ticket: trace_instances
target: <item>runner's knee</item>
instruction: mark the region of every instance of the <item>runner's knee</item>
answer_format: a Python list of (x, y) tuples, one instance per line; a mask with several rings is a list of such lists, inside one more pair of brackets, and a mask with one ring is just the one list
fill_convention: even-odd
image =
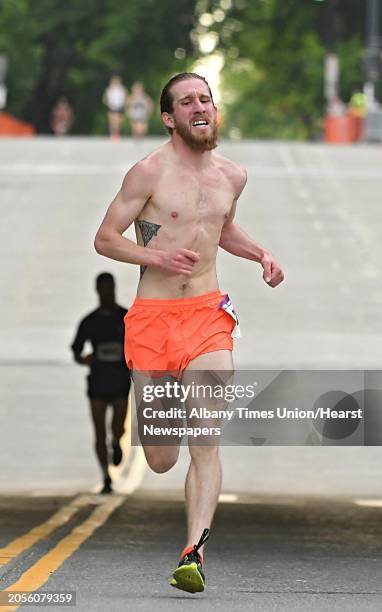
[(164, 473), (168, 471), (177, 463), (178, 453), (169, 455), (160, 454), (152, 453), (146, 453), (146, 459), (149, 466), (154, 472), (159, 473)]
[(202, 462), (211, 461), (219, 457), (219, 446), (206, 445), (204, 446), (189, 445), (189, 450), (192, 461), (197, 462)]

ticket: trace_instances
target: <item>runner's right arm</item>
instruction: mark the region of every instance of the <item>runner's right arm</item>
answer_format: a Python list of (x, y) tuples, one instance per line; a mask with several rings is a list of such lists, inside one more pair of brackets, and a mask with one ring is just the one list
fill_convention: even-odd
[(141, 212), (153, 193), (154, 173), (153, 163), (147, 158), (136, 164), (126, 175), (121, 188), (110, 205), (95, 237), (94, 245), (97, 253), (118, 261), (145, 266), (154, 266), (178, 274), (191, 274), (194, 265), (199, 259), (199, 255), (186, 249), (178, 249), (174, 251), (165, 251), (144, 247), (123, 236), (123, 234), (139, 216)]

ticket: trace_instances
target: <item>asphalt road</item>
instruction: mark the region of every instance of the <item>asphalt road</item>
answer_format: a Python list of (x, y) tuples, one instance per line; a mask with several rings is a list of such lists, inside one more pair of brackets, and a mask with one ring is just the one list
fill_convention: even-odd
[[(333, 147), (317, 144), (262, 143), (247, 141), (221, 144), (220, 151), (248, 169), (248, 184), (239, 201), (237, 220), (255, 239), (272, 250), (285, 268), (286, 280), (277, 290), (270, 290), (262, 281), (259, 266), (221, 252), (219, 259), (220, 286), (229, 292), (240, 316), (243, 335), (235, 350), (237, 367), (256, 368), (379, 368), (382, 354), (381, 242), (379, 238), (382, 149), (373, 146)], [(116, 273), (120, 301), (128, 306), (134, 298), (138, 275), (137, 268), (101, 258), (93, 249), (93, 239), (107, 206), (119, 188), (125, 172), (138, 160), (155, 148), (161, 141), (151, 140), (135, 145), (129, 140), (116, 144), (103, 139), (56, 139), (43, 138), (27, 141), (2, 139), (0, 149), (0, 189), (2, 208), (0, 251), (7, 264), (0, 271), (2, 294), (0, 330), (0, 361), (68, 361), (67, 346), (79, 317), (94, 306), (93, 277), (102, 269)]]
[[(36, 592), (76, 592), (76, 610), (119, 612), (123, 610), (149, 610), (168, 611), (186, 609), (285, 612), (307, 611), (377, 612), (382, 606), (381, 571), (381, 509), (362, 507), (337, 499), (246, 497), (236, 503), (220, 503), (206, 554), (206, 589), (203, 594), (190, 595), (173, 589), (169, 585), (171, 574), (177, 563), (177, 556), (184, 543), (184, 510), (182, 501), (175, 495), (160, 499), (136, 495), (123, 500), (111, 515), (81, 547), (72, 549), (71, 535), (77, 530), (77, 540), (87, 528), (90, 515), (111, 503), (109, 499), (99, 507), (97, 498), (89, 498), (71, 519), (0, 569), (0, 585), (4, 597), (7, 588), (26, 591), (37, 585)], [(1, 500), (1, 547), (10, 534), (16, 535), (42, 522), (70, 501), (56, 498), (28, 499), (28, 509), (20, 507), (20, 498)], [(41, 588), (37, 587), (47, 574), (50, 578)], [(73, 553), (59, 565), (69, 548)]]
[[(69, 349), (78, 320), (95, 307), (94, 276), (105, 269), (117, 275), (119, 303), (129, 306), (134, 298), (138, 274), (135, 267), (110, 261), (96, 254), (92, 246), (94, 234), (127, 169), (160, 144), (160, 140), (147, 139), (137, 145), (127, 139), (117, 144), (105, 139), (43, 139), (0, 140), (0, 195), (1, 199), (0, 252), (5, 265), (0, 268), (2, 299), (0, 303), (0, 464), (13, 466), (0, 472), (0, 485), (5, 492), (34, 491), (74, 493), (96, 485), (98, 473), (90, 448), (93, 440), (84, 393), (86, 369), (72, 364)], [(272, 249), (285, 267), (286, 280), (274, 291), (263, 283), (258, 265), (219, 253), (221, 287), (229, 291), (240, 317), (243, 336), (235, 345), (235, 367), (253, 369), (324, 368), (355, 369), (379, 368), (382, 361), (382, 300), (381, 277), (382, 246), (379, 236), (382, 214), (380, 203), (382, 149), (374, 146), (332, 147), (318, 144), (241, 142), (221, 144), (221, 152), (247, 168), (249, 181), (238, 205), (237, 220), (255, 239)], [(232, 448), (226, 449), (226, 490), (272, 493), (380, 495), (380, 448)], [(183, 485), (184, 464), (166, 476), (145, 476), (143, 487), (177, 489)], [(248, 464), (255, 465), (253, 470), (242, 469)]]
[[(1, 257), (6, 264), (0, 268), (0, 466), (0, 577), (3, 589), (16, 583), (29, 586), (20, 590), (76, 590), (78, 609), (112, 610), (164, 608), (194, 605), (239, 610), (380, 610), (380, 579), (381, 453), (379, 447), (227, 447), (223, 449), (224, 479), (223, 496), (208, 553), (208, 589), (199, 599), (170, 590), (167, 583), (185, 534), (181, 495), (188, 458), (183, 452), (177, 468), (162, 476), (151, 473), (134, 447), (123, 467), (115, 472), (117, 494), (106, 500), (90, 494), (99, 488), (98, 471), (92, 452), (92, 434), (84, 392), (85, 370), (71, 363), (68, 347), (79, 319), (95, 307), (94, 276), (104, 270), (116, 274), (119, 302), (127, 306), (133, 301), (138, 274), (134, 268), (100, 258), (92, 248), (94, 234), (127, 169), (160, 143), (156, 141), (111, 143), (105, 139), (40, 139), (0, 141)], [(236, 343), (235, 358), (237, 369), (379, 369), (382, 355), (381, 223), (382, 149), (373, 146), (339, 147), (277, 143), (240, 142), (221, 144), (221, 152), (248, 168), (248, 185), (238, 208), (238, 221), (248, 233), (273, 251), (285, 267), (286, 282), (274, 291), (264, 285), (257, 265), (221, 253), (218, 258), (221, 287), (229, 292), (240, 316), (243, 338)], [(28, 531), (40, 525), (35, 536), (34, 544)]]

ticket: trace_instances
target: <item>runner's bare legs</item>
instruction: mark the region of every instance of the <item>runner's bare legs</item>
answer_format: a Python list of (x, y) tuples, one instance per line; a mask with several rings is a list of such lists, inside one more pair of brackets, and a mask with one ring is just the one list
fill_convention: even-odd
[(95, 451), (100, 466), (105, 476), (108, 466), (108, 458), (106, 442), (106, 413), (108, 402), (100, 399), (90, 399), (91, 414), (94, 427), (95, 441)]
[[(189, 443), (189, 449), (191, 460), (185, 483), (188, 539), (186, 545), (190, 546), (197, 543), (204, 528), (211, 525), (221, 489), (222, 473), (219, 449), (219, 444), (212, 444), (199, 446)], [(225, 370), (233, 374), (233, 367), (232, 352), (228, 350), (222, 350), (201, 355), (193, 360), (183, 374), (182, 384), (186, 385), (191, 383), (195, 378), (193, 371), (218, 371)], [(209, 421), (207, 426), (219, 426), (220, 422)], [(204, 407), (206, 403), (202, 401), (198, 404)], [(210, 405), (211, 399), (207, 408), (218, 408)]]
[[(177, 427), (182, 426), (182, 421), (178, 419), (152, 418), (144, 419), (143, 414), (145, 391), (146, 386), (151, 387), (164, 384), (168, 378), (152, 378), (147, 374), (135, 370), (133, 375), (134, 387), (134, 396), (137, 415), (139, 435), (147, 462), (150, 468), (157, 473), (163, 473), (168, 471), (176, 464), (179, 454), (181, 440), (171, 436), (168, 444), (166, 444), (167, 437), (163, 436), (156, 436), (144, 435), (144, 424), (151, 425), (161, 428), (166, 426)], [(160, 399), (154, 398), (146, 404), (155, 410), (163, 410), (174, 405), (173, 399), (164, 397)]]
[(112, 418), (111, 427), (112, 432), (114, 441), (119, 441), (123, 435), (125, 431), (125, 422), (127, 414), (128, 406), (128, 398), (124, 397), (115, 398), (111, 401), (113, 408), (113, 414)]

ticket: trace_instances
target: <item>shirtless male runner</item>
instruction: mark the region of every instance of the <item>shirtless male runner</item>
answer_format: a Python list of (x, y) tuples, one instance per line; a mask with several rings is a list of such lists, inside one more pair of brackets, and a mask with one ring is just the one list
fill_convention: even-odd
[[(234, 221), (236, 203), (246, 183), (246, 170), (212, 151), (217, 145), (217, 112), (208, 83), (203, 77), (193, 73), (181, 73), (171, 78), (162, 91), (160, 102), (162, 121), (172, 137), (169, 141), (132, 167), (124, 178), (121, 188), (110, 205), (95, 238), (96, 252), (112, 259), (141, 266), (141, 276), (135, 301), (125, 319), (125, 355), (129, 367), (136, 373), (152, 370), (175, 372), (176, 377), (183, 380), (190, 371), (204, 370), (211, 371), (233, 370), (232, 351), (235, 322), (225, 309), (229, 299), (219, 289), (216, 271), (216, 259), (219, 246), (231, 254), (257, 262), (263, 267), (263, 280), (271, 287), (276, 287), (283, 279), (283, 272), (271, 253), (251, 239)], [(190, 463), (185, 486), (187, 516), (188, 540), (171, 585), (190, 592), (203, 591), (205, 584), (202, 550), (207, 539), (221, 488), (221, 468), (218, 444), (198, 445), (189, 443)], [(179, 445), (158, 446), (142, 443), (149, 466), (158, 473), (168, 472), (178, 459)], [(122, 235), (134, 221), (137, 244)]]

